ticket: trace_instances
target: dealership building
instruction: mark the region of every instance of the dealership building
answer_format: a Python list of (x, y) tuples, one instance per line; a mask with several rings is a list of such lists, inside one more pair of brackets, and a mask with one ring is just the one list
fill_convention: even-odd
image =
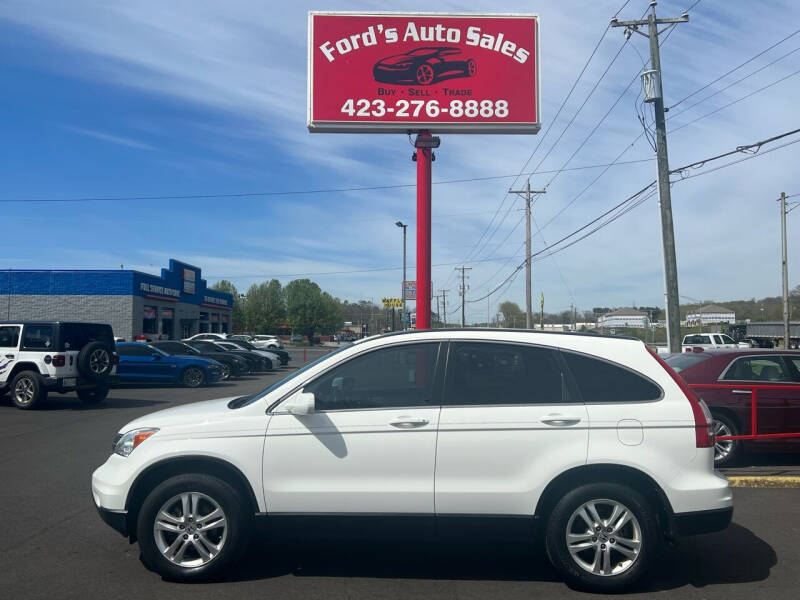
[(132, 270), (0, 270), (0, 320), (75, 320), (107, 323), (112, 325), (115, 337), (131, 340), (138, 336), (154, 339), (179, 339), (206, 332), (228, 333), (232, 331), (233, 295), (209, 289), (201, 276), (200, 268), (171, 259), (168, 268), (162, 269), (160, 276)]

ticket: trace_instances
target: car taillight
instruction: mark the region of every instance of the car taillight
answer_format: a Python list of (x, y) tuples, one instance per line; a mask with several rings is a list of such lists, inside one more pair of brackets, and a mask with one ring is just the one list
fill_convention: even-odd
[(679, 375), (654, 351), (648, 347), (648, 351), (665, 370), (676, 383), (684, 394), (692, 409), (695, 427), (696, 448), (710, 448), (714, 446), (715, 442), (712, 423), (712, 418), (710, 412), (705, 404), (695, 393), (684, 379)]
[(52, 358), (52, 365), (55, 367), (61, 367), (65, 366), (66, 362), (66, 357), (63, 355), (54, 355)]

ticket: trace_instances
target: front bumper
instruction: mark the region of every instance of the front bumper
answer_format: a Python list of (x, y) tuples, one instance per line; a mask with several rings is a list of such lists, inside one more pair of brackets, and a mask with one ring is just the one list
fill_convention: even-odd
[(96, 506), (101, 519), (108, 525), (125, 537), (129, 537), (128, 526), (127, 511), (119, 511), (106, 509), (100, 506)]
[(733, 511), (733, 506), (725, 508), (692, 512), (688, 513), (678, 513), (673, 516), (673, 529), (675, 534), (679, 537), (711, 533), (723, 530), (727, 528), (731, 522)]

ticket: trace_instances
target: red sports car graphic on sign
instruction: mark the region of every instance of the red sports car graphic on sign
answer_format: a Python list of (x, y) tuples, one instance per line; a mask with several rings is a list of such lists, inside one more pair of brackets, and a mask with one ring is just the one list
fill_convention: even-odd
[(472, 77), (477, 73), (476, 61), (471, 58), (465, 59), (456, 56), (463, 54), (460, 49), (449, 47), (423, 47), (415, 49), (403, 54), (395, 55), (382, 59), (373, 66), (373, 74), (375, 81), (385, 83), (416, 85), (429, 85), (442, 80), (459, 77)]

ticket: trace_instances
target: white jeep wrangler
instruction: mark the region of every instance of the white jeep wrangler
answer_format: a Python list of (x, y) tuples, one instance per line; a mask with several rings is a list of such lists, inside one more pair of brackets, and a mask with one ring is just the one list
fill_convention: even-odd
[(31, 409), (46, 400), (49, 391), (64, 393), (75, 391), (82, 402), (89, 404), (99, 403), (108, 395), (110, 379), (118, 361), (111, 325), (94, 323), (47, 321), (32, 322), (0, 322), (0, 396), (10, 392), (14, 405), (21, 409)]

